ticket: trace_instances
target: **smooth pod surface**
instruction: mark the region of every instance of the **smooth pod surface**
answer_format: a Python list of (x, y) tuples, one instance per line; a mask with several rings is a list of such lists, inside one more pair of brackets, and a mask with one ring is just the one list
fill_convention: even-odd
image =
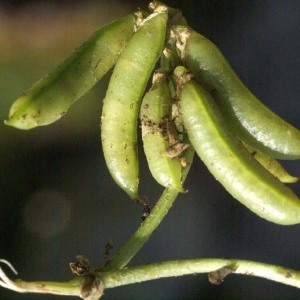
[(72, 104), (82, 96), (98, 82), (113, 66), (134, 32), (135, 28), (135, 15), (129, 15), (113, 22), (98, 30), (84, 43), (65, 61), (53, 71), (37, 82), (27, 91), (14, 102), (10, 110), (9, 119), (5, 121), (5, 124), (21, 129), (31, 129), (36, 127), (50, 124), (61, 118), (68, 110)]
[(172, 97), (167, 80), (166, 75), (158, 73), (154, 75), (153, 84), (151, 90), (147, 92), (143, 99), (140, 112), (140, 116), (144, 149), (150, 171), (155, 180), (160, 184), (165, 187), (173, 188), (180, 191), (184, 191), (181, 182), (181, 172), (182, 168), (179, 156), (171, 157), (168, 155), (167, 151), (170, 146), (170, 140), (173, 140), (173, 135), (170, 139), (169, 136), (173, 134), (171, 131), (171, 105)]
[(140, 106), (142, 97), (149, 79), (157, 61), (163, 49), (166, 31), (167, 15), (166, 11), (165, 12), (154, 13), (147, 18), (139, 28), (116, 64), (112, 75), (104, 101), (101, 120), (101, 134), (102, 146), (106, 163), (110, 172), (116, 183), (134, 199), (138, 199), (138, 169), (137, 146), (137, 125)]
[(197, 81), (205, 87), (214, 98), (219, 106), (232, 129), (241, 139), (254, 148), (274, 158), (281, 159), (300, 159), (300, 131), (296, 128), (282, 119), (268, 108), (250, 92), (246, 86), (241, 81), (229, 64), (219, 49), (208, 39), (196, 32), (190, 29), (182, 27), (178, 27), (177, 32), (184, 42), (181, 46), (181, 56), (189, 70), (195, 75)]
[(225, 188), (229, 193), (256, 214), (265, 219), (274, 223), (284, 225), (300, 224), (300, 202), (297, 196), (287, 187), (262, 167), (242, 145), (236, 137), (228, 130), (223, 118), (209, 93), (192, 80), (184, 85), (181, 91), (180, 98), (180, 111), (191, 142), (196, 152), (212, 174)]

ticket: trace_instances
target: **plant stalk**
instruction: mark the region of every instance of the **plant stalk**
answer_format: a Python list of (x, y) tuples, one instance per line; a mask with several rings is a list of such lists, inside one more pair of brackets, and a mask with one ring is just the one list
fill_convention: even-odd
[(192, 275), (204, 273), (209, 273), (209, 279), (212, 284), (220, 284), (228, 274), (240, 274), (264, 278), (270, 280), (295, 287), (300, 288), (300, 272), (280, 266), (272, 265), (253, 261), (234, 259), (222, 259), (206, 258), (204, 259), (176, 260), (146, 265), (97, 274), (98, 277), (102, 282), (105, 288), (111, 288), (119, 286), (142, 282), (157, 279), (169, 277), (174, 277), (186, 275)]

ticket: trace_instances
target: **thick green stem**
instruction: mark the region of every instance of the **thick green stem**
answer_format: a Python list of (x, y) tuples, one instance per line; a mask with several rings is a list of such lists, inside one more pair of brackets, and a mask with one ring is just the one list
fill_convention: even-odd
[(221, 283), (226, 276), (231, 273), (260, 277), (295, 287), (300, 288), (300, 272), (295, 270), (285, 268), (285, 267), (251, 261), (235, 259), (216, 259), (208, 258), (205, 259), (178, 260), (152, 264), (108, 272), (98, 274), (98, 277), (102, 282), (105, 288), (109, 288), (141, 282), (168, 277), (174, 277), (186, 275), (191, 275), (203, 273), (210, 273), (210, 281), (216, 284)]
[[(44, 281), (32, 282), (28, 282), (18, 279), (12, 282), (10, 289), (20, 293), (34, 293), (49, 294), (58, 295), (79, 296), (81, 293), (81, 286), (84, 278), (77, 277), (73, 280), (68, 282), (56, 282)], [(8, 285), (3, 287), (8, 288)]]
[(119, 251), (117, 255), (106, 265), (100, 271), (106, 271), (118, 269), (121, 269), (126, 266), (129, 262), (136, 254), (150, 237), (153, 232), (158, 226), (161, 222), (172, 206), (178, 194), (178, 190), (169, 189), (165, 189), (163, 193), (155, 206), (152, 210), (150, 214), (144, 221), (138, 229), (134, 234), (125, 244)]
[(240, 274), (264, 278), (270, 280), (294, 287), (300, 288), (300, 272), (280, 266), (273, 265), (252, 261), (233, 259), (219, 259), (207, 258), (205, 259), (177, 260), (158, 263), (107, 272), (97, 272), (78, 277), (68, 282), (27, 282), (20, 280), (12, 281), (5, 275), (1, 268), (0, 285), (8, 289), (23, 293), (34, 293), (78, 296), (84, 299), (93, 300), (99, 299), (103, 295), (103, 291), (108, 288), (114, 288), (120, 286), (152, 280), (169, 277), (174, 277), (186, 275), (192, 275), (204, 273), (209, 273), (209, 278), (210, 282), (217, 284), (221, 283), (228, 274)]

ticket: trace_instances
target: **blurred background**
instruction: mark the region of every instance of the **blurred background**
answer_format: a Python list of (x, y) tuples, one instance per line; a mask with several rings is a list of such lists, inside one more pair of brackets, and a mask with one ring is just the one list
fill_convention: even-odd
[[(50, 126), (24, 131), (4, 126), (2, 121), (7, 118), (10, 106), (21, 93), (61, 62), (96, 29), (139, 8), (147, 9), (148, 1), (139, 0), (129, 1), (27, 1), (0, 1), (0, 120), (0, 249), (0, 257), (9, 260), (19, 272), (18, 277), (27, 280), (67, 281), (73, 277), (69, 268), (69, 262), (75, 262), (75, 255), (82, 254), (89, 258), (93, 267), (104, 263), (103, 255), (105, 244), (112, 239), (114, 246), (112, 254), (133, 234), (140, 223), (141, 210), (115, 184), (108, 174), (101, 150), (99, 125), (102, 103), (109, 75), (73, 106), (65, 117)], [(268, 106), (295, 126), (300, 128), (300, 70), (299, 66), (300, 40), (300, 4), (298, 0), (280, 1), (181, 0), (164, 2), (182, 10), (190, 25), (218, 45), (247, 86)], [(135, 265), (175, 259), (218, 257), (246, 259), (281, 265), (300, 270), (300, 225), (283, 227), (266, 222), (246, 209), (230, 196), (214, 179), (197, 157), (185, 185), (189, 192), (180, 196), (166, 218), (130, 265)], [(265, 280), (237, 275), (229, 276), (221, 286), (212, 286), (204, 275), (167, 279), (106, 290), (105, 299), (291, 299), (300, 299), (300, 290)], [(140, 146), (141, 174), (141, 192), (147, 195), (153, 205), (163, 190), (150, 176), (141, 147)], [(0, 288), (0, 299), (72, 299), (66, 297), (18, 294)], [(300, 162), (285, 162), (291, 174), (300, 175)], [(290, 187), (300, 196), (300, 183)], [(8, 274), (14, 275), (4, 267)]]

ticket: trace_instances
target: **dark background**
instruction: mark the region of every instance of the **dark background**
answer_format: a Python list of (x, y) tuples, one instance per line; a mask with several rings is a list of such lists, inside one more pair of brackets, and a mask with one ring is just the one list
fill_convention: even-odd
[[(141, 211), (115, 184), (108, 174), (102, 154), (99, 135), (99, 123), (102, 101), (109, 76), (74, 105), (63, 119), (52, 125), (26, 132), (0, 125), (0, 257), (9, 260), (19, 272), (19, 277), (25, 280), (65, 281), (72, 278), (68, 265), (78, 253), (89, 257), (93, 266), (103, 264), (103, 248), (111, 238), (114, 243), (114, 253), (134, 232), (140, 222)], [(300, 1), (203, 1), (192, 1), (164, 1), (171, 6), (180, 8), (191, 26), (217, 44), (245, 83), (265, 104), (300, 129), (299, 99)], [(202, 257), (224, 257), (246, 259), (281, 265), (300, 270), (300, 225), (284, 227), (269, 223), (247, 210), (229, 195), (208, 172), (197, 157), (185, 185), (190, 192), (180, 196), (166, 218), (130, 265), (136, 265), (166, 260)], [(0, 1), (0, 118), (4, 120), (14, 99), (33, 83), (59, 63), (97, 28), (140, 7), (146, 9), (148, 1)], [(229, 276), (221, 286), (214, 286), (209, 283), (205, 274), (155, 281), (112, 289), (105, 292), (106, 299), (300, 299), (299, 289), (264, 280), (238, 275)], [(155, 183), (149, 174), (142, 151), (140, 151), (141, 167), (141, 191), (154, 203), (163, 189)], [(66, 299), (63, 297), (18, 294), (0, 288), (0, 299)], [(286, 167), (294, 174), (300, 175), (299, 162), (285, 162)], [(291, 188), (300, 196), (300, 184), (294, 184)]]

